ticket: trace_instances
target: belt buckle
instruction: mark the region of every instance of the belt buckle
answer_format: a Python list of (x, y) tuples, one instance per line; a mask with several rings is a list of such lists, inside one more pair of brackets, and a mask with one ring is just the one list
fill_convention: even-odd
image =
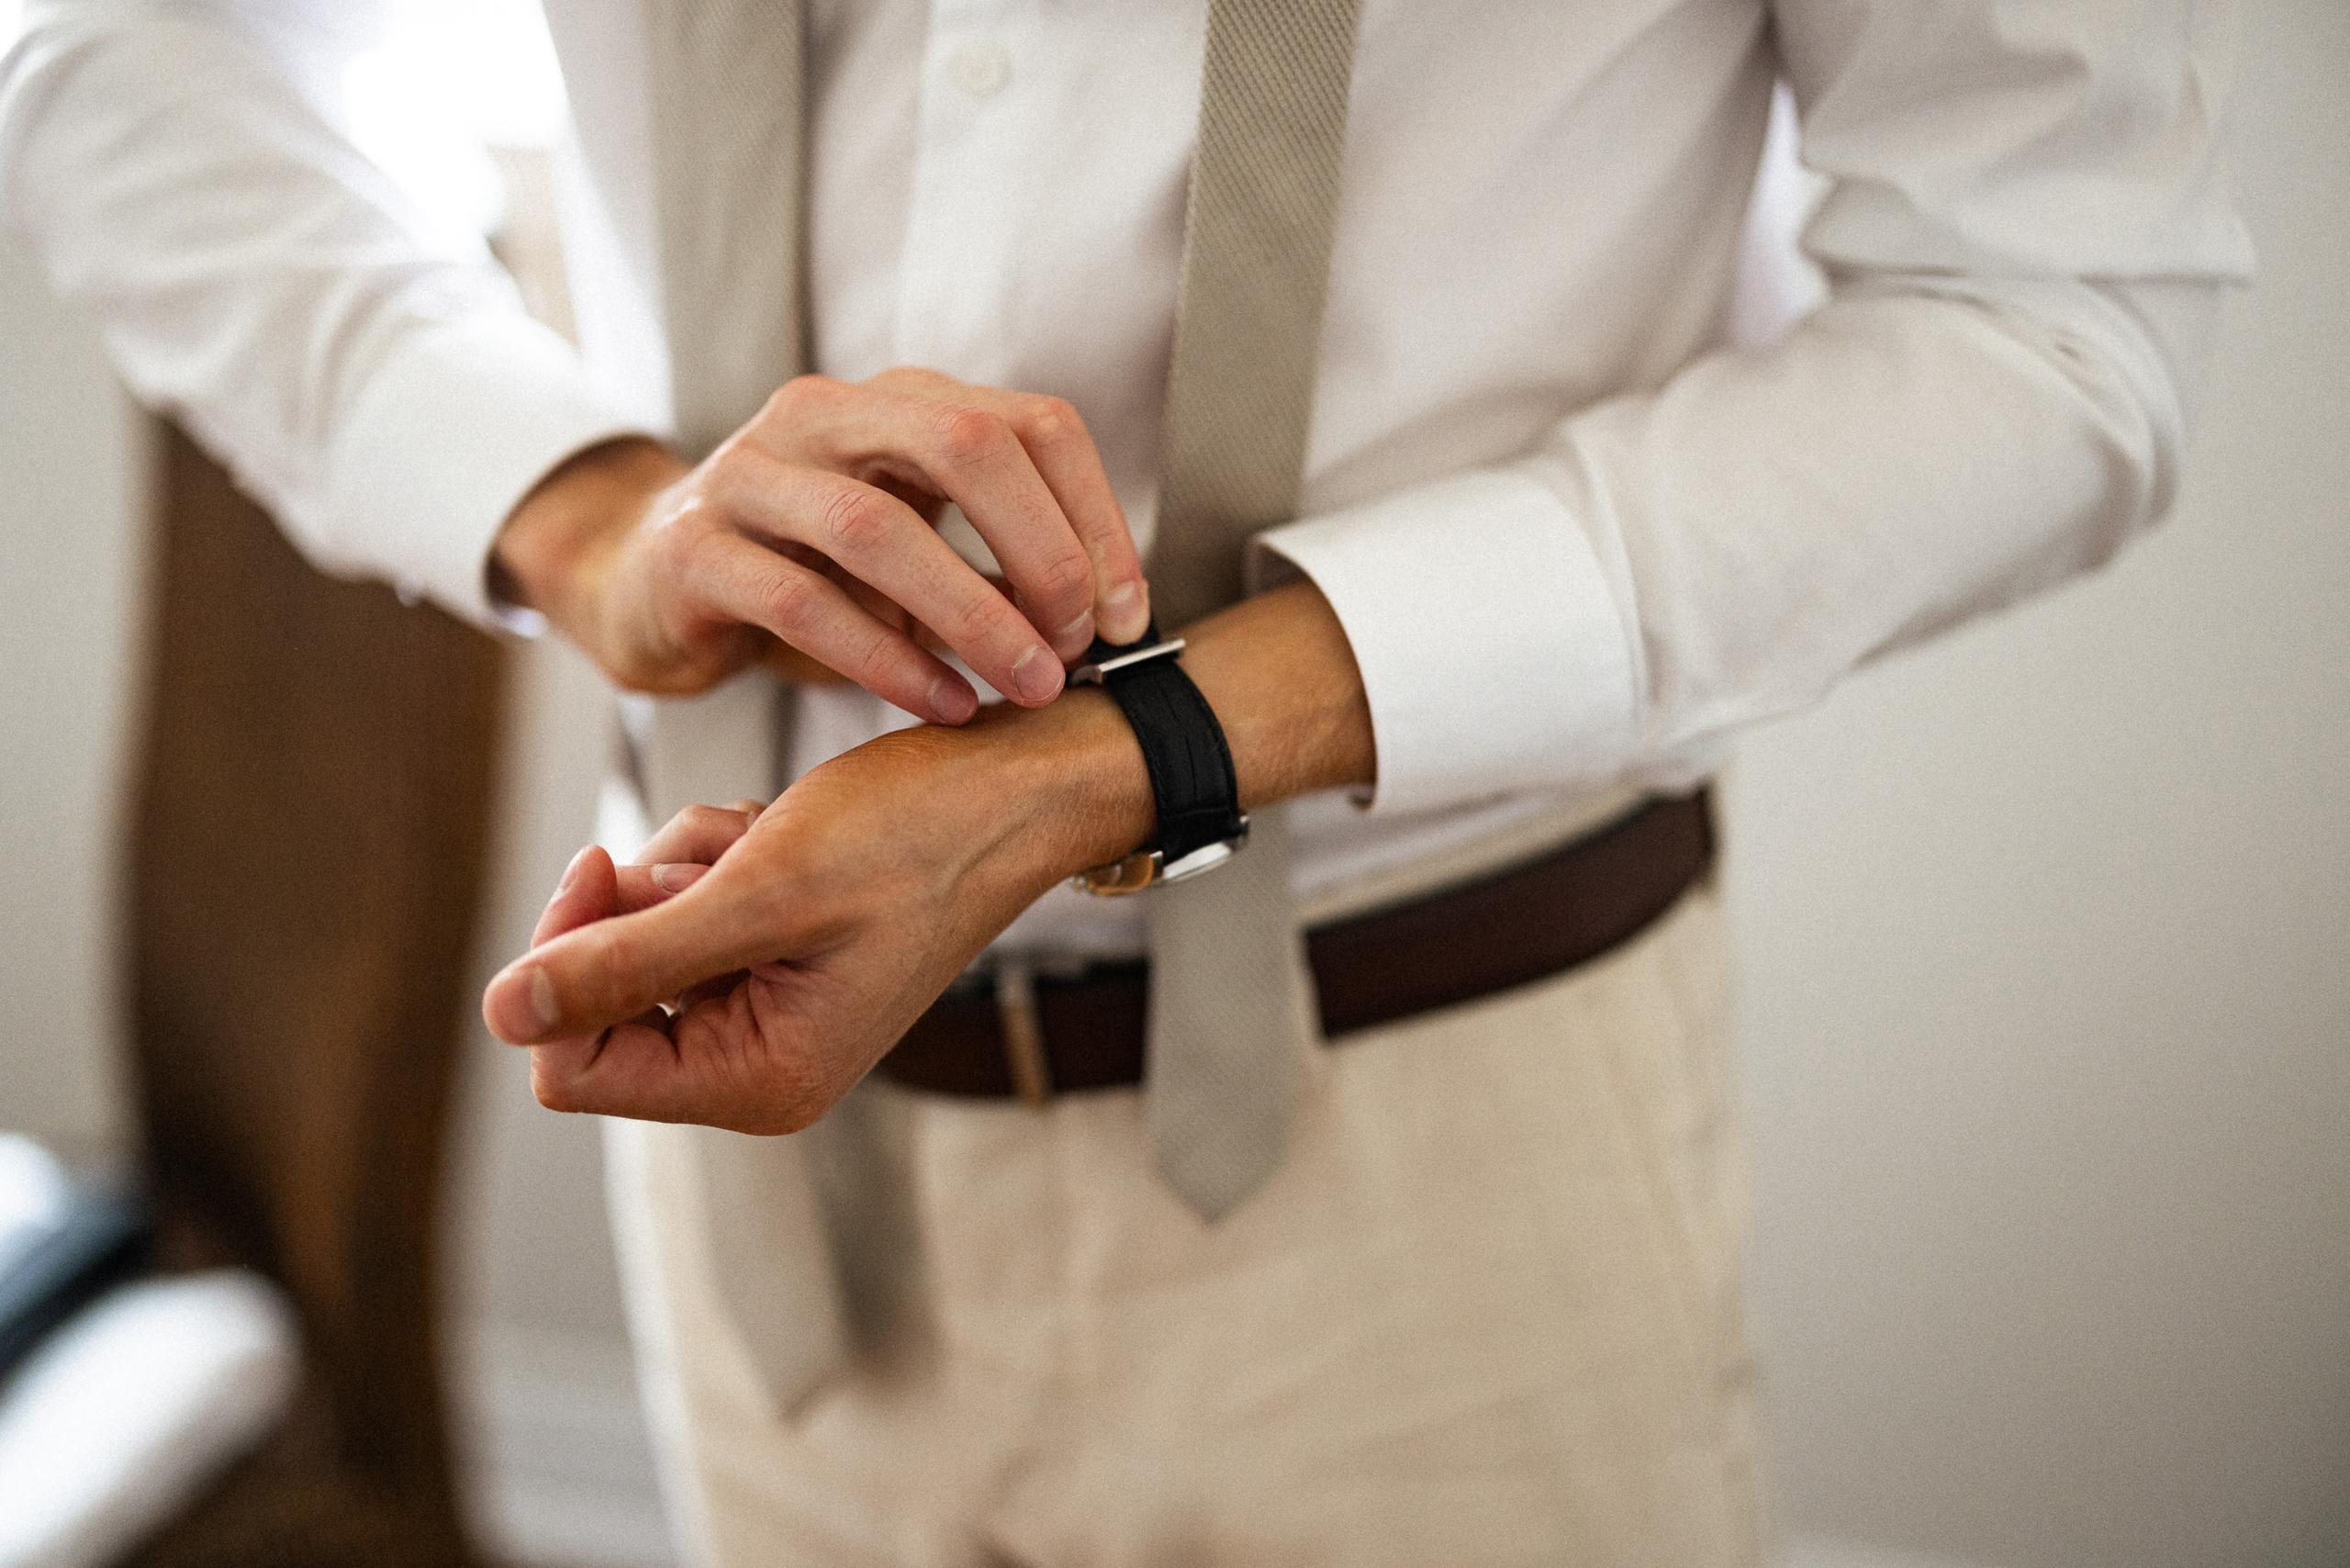
[(1043, 1109), (1054, 1095), (1049, 1066), (1035, 995), (1033, 960), (1024, 953), (1004, 953), (994, 966), (994, 991), (1006, 1062), (1019, 1102), (1034, 1109)]

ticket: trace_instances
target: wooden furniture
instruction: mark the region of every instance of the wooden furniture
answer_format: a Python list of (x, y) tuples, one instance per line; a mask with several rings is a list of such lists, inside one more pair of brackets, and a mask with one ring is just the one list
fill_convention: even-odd
[(148, 1173), (170, 1262), (248, 1264), (281, 1282), (297, 1305), (306, 1337), (307, 1379), (296, 1415), (272, 1441), (134, 1557), (140, 1568), (341, 1568), (341, 1564), (464, 1565), (474, 1561), (459, 1529), (435, 1332), (439, 1183), (485, 853), (502, 659), (492, 641), (428, 608), (404, 608), (386, 588), (330, 581), (306, 566), (261, 511), (176, 430), (162, 431), (157, 466), (162, 492), (129, 904), (135, 1086)]

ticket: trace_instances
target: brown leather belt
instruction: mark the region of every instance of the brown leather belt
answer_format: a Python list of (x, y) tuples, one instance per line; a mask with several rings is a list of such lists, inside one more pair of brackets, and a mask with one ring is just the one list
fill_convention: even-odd
[[(1367, 913), (1308, 930), (1306, 943), (1326, 1041), (1557, 975), (1620, 946), (1662, 915), (1708, 869), (1715, 849), (1708, 795), (1702, 790), (1690, 797), (1655, 800), (1599, 831), (1516, 867), (1403, 906)], [(998, 991), (957, 989), (940, 997), (878, 1067), (901, 1086), (964, 1097), (1007, 1097), (1136, 1085), (1144, 1077), (1147, 963), (1137, 960), (1093, 966), (1068, 979), (1040, 974), (1014, 1007)]]

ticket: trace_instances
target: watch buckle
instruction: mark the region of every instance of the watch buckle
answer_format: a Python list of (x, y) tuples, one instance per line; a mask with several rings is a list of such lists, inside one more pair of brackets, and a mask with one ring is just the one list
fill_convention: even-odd
[(1099, 897), (1116, 897), (1139, 892), (1157, 882), (1163, 861), (1163, 853), (1155, 849), (1138, 850), (1116, 861), (1085, 869), (1071, 879), (1071, 882), (1080, 890)]
[(1080, 872), (1070, 881), (1080, 890), (1095, 896), (1116, 897), (1140, 892), (1151, 887), (1189, 879), (1222, 866), (1245, 846), (1248, 836), (1248, 819), (1243, 815), (1235, 836), (1202, 846), (1169, 863), (1160, 848), (1140, 849), (1118, 860)]
[(1185, 649), (1185, 640), (1180, 637), (1161, 641), (1144, 646), (1117, 651), (1108, 657), (1085, 663), (1070, 670), (1065, 678), (1068, 685), (1088, 684), (1102, 685), (1112, 674), (1158, 660), (1175, 657)]

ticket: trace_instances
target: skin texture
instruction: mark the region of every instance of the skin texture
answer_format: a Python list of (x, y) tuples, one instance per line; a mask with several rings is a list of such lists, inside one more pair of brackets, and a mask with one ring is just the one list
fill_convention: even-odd
[[(670, 695), (697, 693), (755, 661), (799, 679), (851, 679), (920, 717), (950, 724), (967, 722), (978, 707), (973, 689), (930, 649), (949, 648), (1015, 703), (1035, 707), (1059, 694), (1064, 669), (1101, 630), (1114, 643), (1139, 637), (1148, 619), (1147, 591), (1126, 524), (1080, 417), (1060, 399), (968, 386), (934, 372), (907, 367), (852, 386), (812, 375), (787, 384), (746, 426), (691, 469), (655, 442), (632, 438), (594, 447), (560, 466), (522, 500), (500, 534), (492, 563), (493, 586), (505, 599), (541, 610), (624, 689)], [(963, 562), (934, 530), (948, 501), (958, 504), (1005, 569), (1002, 587)]]
[[(932, 725), (887, 734), (812, 770), (769, 806), (692, 807), (664, 827), (634, 867), (615, 867), (599, 848), (582, 850), (543, 915), (531, 952), (498, 976), (485, 996), (485, 1017), (500, 1038), (532, 1047), (534, 1091), (549, 1107), (781, 1134), (810, 1125), (850, 1089), (982, 947), (1055, 880), (1123, 855), (1153, 834), (1151, 797), (1138, 745), (1107, 695), (1080, 688), (1041, 708), (991, 707), (960, 729)], [(1360, 677), (1337, 618), (1312, 584), (1298, 582), (1227, 609), (1188, 628), (1184, 664), (1226, 727), (1246, 808), (1373, 778), (1372, 730)]]

